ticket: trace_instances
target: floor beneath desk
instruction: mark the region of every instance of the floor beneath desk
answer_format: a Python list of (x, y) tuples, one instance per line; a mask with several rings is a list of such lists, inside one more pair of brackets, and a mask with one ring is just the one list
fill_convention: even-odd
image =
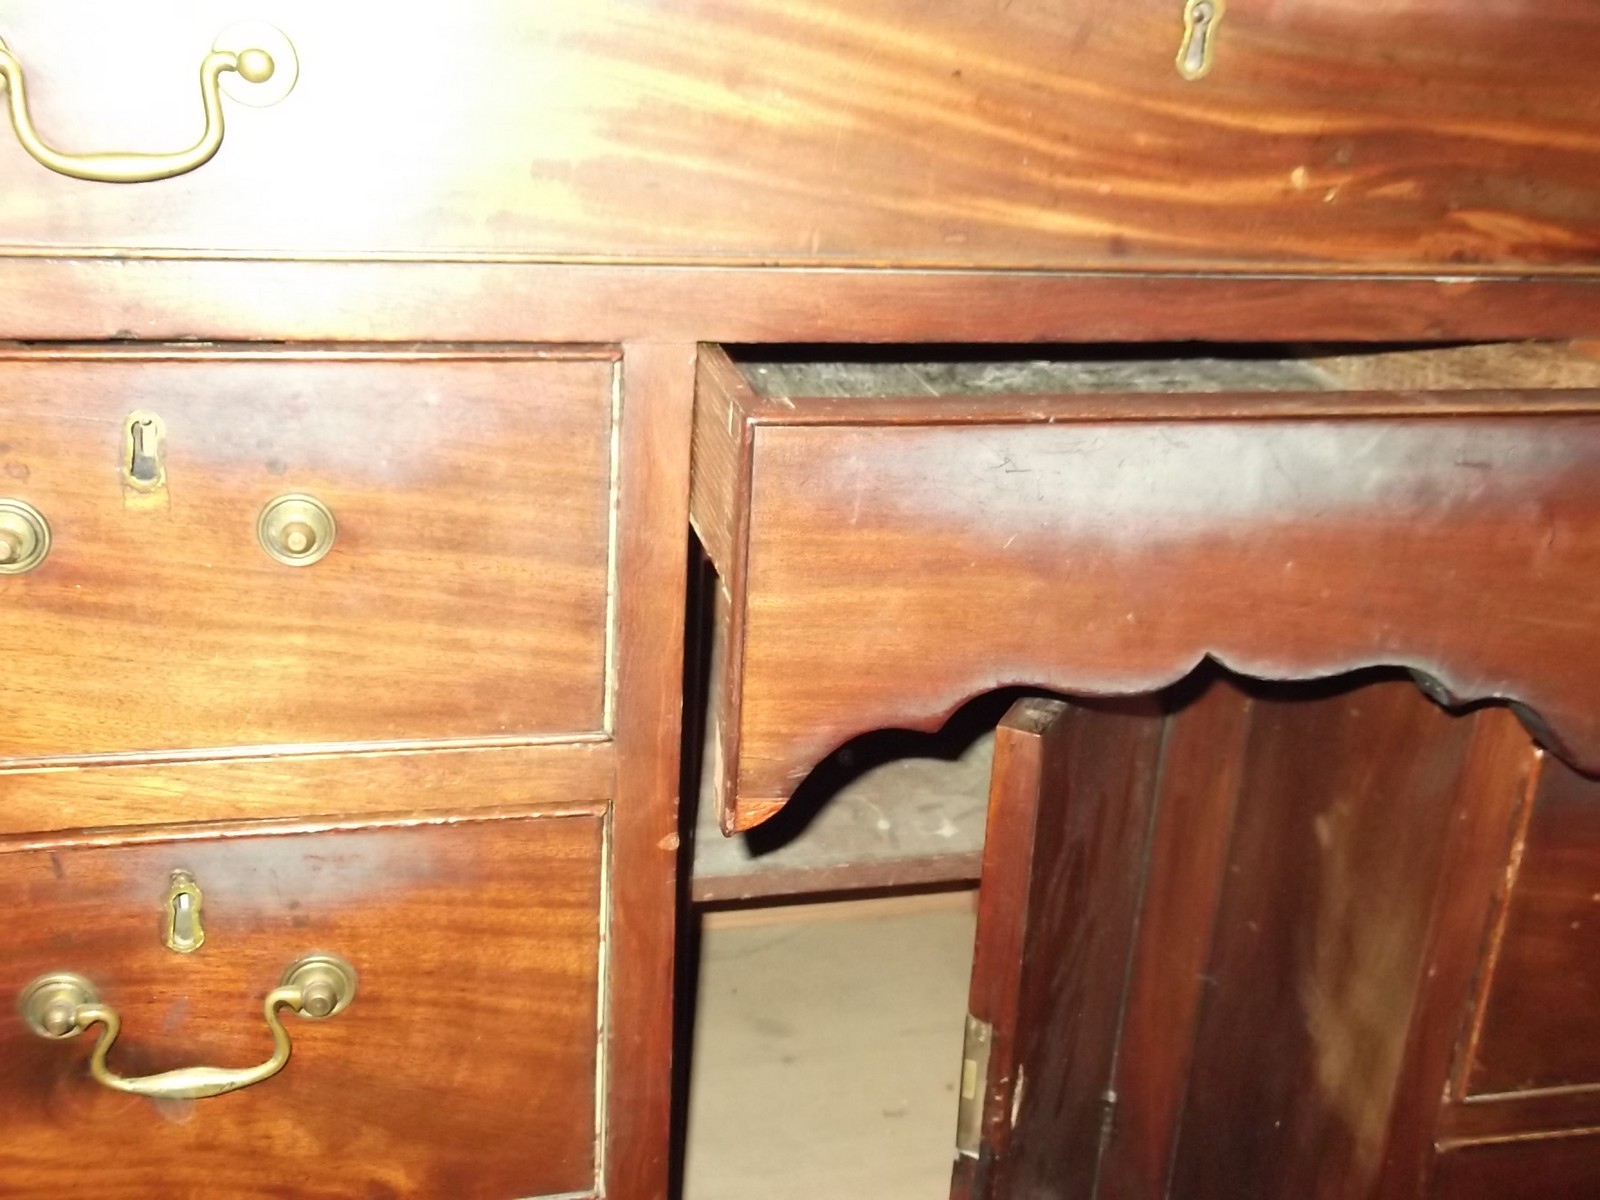
[(692, 1077), (684, 1200), (814, 1200), (818, 1195), (853, 1200), (938, 1200), (948, 1193), (962, 1034), (975, 924), (972, 892), (708, 914), (704, 931)]

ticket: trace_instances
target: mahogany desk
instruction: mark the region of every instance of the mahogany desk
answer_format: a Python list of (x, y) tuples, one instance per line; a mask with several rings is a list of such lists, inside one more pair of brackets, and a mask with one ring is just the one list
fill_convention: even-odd
[[(1246, 676), (1292, 681), (1400, 666), (1460, 702), (1502, 697), (1526, 718), (1473, 717), (1460, 786), (1423, 807), (1475, 831), (1529, 811), (1528, 863), (1545, 801), (1517, 808), (1494, 781), (1600, 766), (1595, 390), (1514, 381), (1441, 398), (1403, 386), (1213, 397), (903, 398), (780, 405), (745, 382), (716, 345), (1503, 342), (1600, 338), (1600, 12), (1586, 0), (1526, 6), (1350, 0), (567, 0), (446, 6), (267, 0), (242, 30), (202, 0), (69, 4), (0, 0), (0, 75), (15, 136), (0, 143), (0, 823), (0, 993), (0, 1190), (9, 1196), (608, 1197), (651, 1200), (667, 1190), (687, 554), (691, 523), (721, 572), (728, 647), (714, 785), (730, 829), (773, 815), (814, 763), (867, 729), (936, 725), (971, 696), (1011, 682), (1099, 698), (1159, 692), (1211, 655)], [(1574, 1056), (1546, 1069), (1513, 1053), (1471, 1087), (1534, 1087), (1510, 1123), (1447, 1129), (1478, 1148), (1439, 1158), (1438, 1194), (1463, 1197), (1493, 1170), (1582, 1189), (1595, 1175), (1592, 1092), (1593, 1011), (1562, 1002)], [(1587, 871), (1587, 808), (1551, 782), (1554, 869)], [(1433, 1145), (1437, 1095), (1397, 1100), (1415, 1146)]]

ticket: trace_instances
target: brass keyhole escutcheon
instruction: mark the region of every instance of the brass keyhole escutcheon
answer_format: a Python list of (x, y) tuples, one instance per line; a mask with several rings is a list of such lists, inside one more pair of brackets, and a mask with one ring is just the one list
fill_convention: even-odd
[(205, 936), (202, 913), (203, 895), (191, 873), (182, 869), (173, 871), (167, 897), (164, 942), (168, 949), (180, 954), (190, 954), (199, 950), (205, 941)]
[(1199, 80), (1209, 73), (1213, 65), (1217, 27), (1223, 16), (1225, 0), (1187, 0), (1184, 11), (1184, 33), (1176, 61), (1178, 71), (1184, 79), (1192, 81)]
[(319, 561), (331, 550), (338, 532), (332, 511), (316, 498), (302, 494), (280, 496), (268, 503), (260, 515), (257, 525), (258, 540), (265, 551), (277, 561), (292, 566), (307, 566)]
[(24, 501), (13, 499), (0, 499), (0, 576), (26, 573), (40, 565), (48, 555), (51, 544), (50, 526), (40, 511)]

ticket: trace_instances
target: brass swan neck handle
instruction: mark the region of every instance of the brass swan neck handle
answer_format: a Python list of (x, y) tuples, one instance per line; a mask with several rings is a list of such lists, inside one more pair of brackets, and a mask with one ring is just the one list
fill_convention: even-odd
[(36, 979), (23, 993), (19, 1004), (25, 1021), (37, 1035), (57, 1041), (73, 1037), (98, 1024), (103, 1028), (89, 1060), (91, 1078), (108, 1089), (154, 1099), (192, 1100), (227, 1094), (270, 1079), (285, 1068), (291, 1055), (291, 1040), (279, 1012), (287, 1007), (306, 1019), (321, 1020), (341, 1012), (355, 995), (355, 970), (341, 960), (327, 955), (315, 955), (297, 961), (287, 970), (280, 985), (268, 993), (263, 1004), (264, 1016), (273, 1040), (273, 1054), (256, 1066), (237, 1068), (194, 1066), (141, 1077), (120, 1076), (107, 1065), (107, 1058), (121, 1031), (121, 1018), (114, 1008), (100, 1002), (94, 986), (81, 976), (63, 972)]
[(223, 95), (225, 74), (236, 75), (244, 84), (234, 97), (258, 105), (274, 103), (292, 88), (299, 66), (291, 43), (274, 29), (260, 25), (226, 30), (200, 64), (200, 84), (205, 123), (200, 139), (188, 148), (171, 153), (111, 152), (71, 154), (53, 148), (40, 136), (30, 112), (23, 68), (15, 54), (0, 39), (0, 73), (11, 123), (24, 150), (40, 164), (62, 175), (93, 182), (136, 183), (165, 179), (191, 172), (211, 160), (220, 149), (224, 136)]

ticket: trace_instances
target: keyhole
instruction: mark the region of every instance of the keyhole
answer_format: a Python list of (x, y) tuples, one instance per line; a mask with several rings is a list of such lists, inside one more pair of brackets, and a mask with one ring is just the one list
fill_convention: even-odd
[(202, 896), (194, 877), (187, 871), (179, 870), (172, 873), (171, 884), (167, 898), (167, 918), (164, 942), (168, 948), (178, 953), (187, 954), (196, 952), (206, 939), (201, 916)]
[(148, 419), (133, 422), (132, 429), (132, 454), (129, 469), (130, 476), (137, 482), (152, 483), (158, 478), (159, 470), (152, 444), (153, 425)]
[(175, 942), (188, 944), (193, 943), (195, 931), (193, 897), (187, 893), (180, 893), (176, 899), (173, 926)]
[(153, 413), (135, 412), (127, 418), (123, 443), (124, 452), (123, 471), (126, 485), (141, 492), (152, 492), (162, 487), (165, 481), (163, 460), (165, 437), (165, 428), (160, 418)]

